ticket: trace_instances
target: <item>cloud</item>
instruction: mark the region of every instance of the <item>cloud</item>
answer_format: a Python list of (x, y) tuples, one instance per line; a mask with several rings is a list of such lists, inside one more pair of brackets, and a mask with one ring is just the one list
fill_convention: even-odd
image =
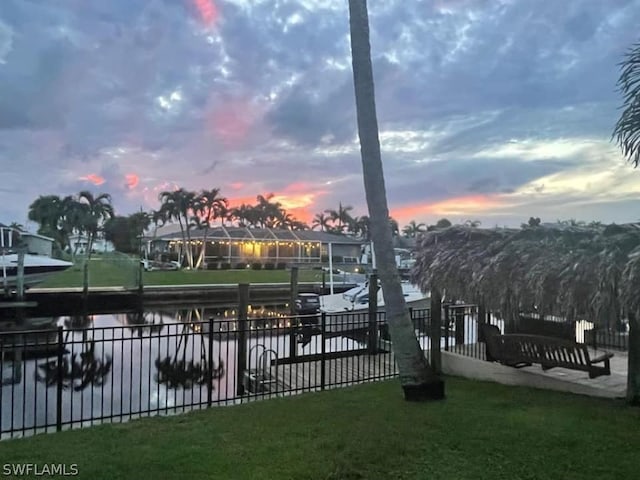
[[(329, 0), (115, 0), (107, 2), (31, 2), (3, 0), (0, 21), (0, 160), (13, 201), (0, 203), (2, 221), (24, 220), (29, 203), (41, 193), (71, 194), (89, 186), (111, 192), (120, 214), (157, 206), (158, 192), (180, 186), (193, 190), (220, 187), (224, 196), (254, 199), (257, 193), (271, 192), (305, 216), (347, 202), (359, 215), (366, 212), (359, 145), (357, 139), (346, 4)], [(608, 142), (620, 101), (615, 85), (623, 52), (636, 40), (640, 0), (540, 2), (536, 0), (458, 0), (431, 2), (391, 0), (370, 4), (371, 40), (380, 136), (390, 208), (408, 222), (412, 213), (422, 222), (445, 213), (519, 223), (530, 216), (587, 217), (589, 210), (635, 220), (637, 177)], [(105, 180), (100, 186), (81, 179), (90, 173)]]

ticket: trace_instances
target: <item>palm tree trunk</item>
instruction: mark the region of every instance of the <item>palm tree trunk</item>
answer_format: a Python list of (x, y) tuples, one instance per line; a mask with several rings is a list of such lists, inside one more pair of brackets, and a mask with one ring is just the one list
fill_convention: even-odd
[(370, 53), (368, 18), (366, 0), (349, 0), (352, 60), (356, 101), (358, 131), (360, 140), (364, 182), (369, 213), (371, 230), (385, 303), (386, 315), (404, 393), (407, 400), (439, 399), (444, 397), (444, 383), (430, 367), (418, 342), (403, 294), (399, 275), (396, 267), (393, 249), (392, 234), (389, 224), (389, 216), (380, 149), (375, 101), (373, 77)]

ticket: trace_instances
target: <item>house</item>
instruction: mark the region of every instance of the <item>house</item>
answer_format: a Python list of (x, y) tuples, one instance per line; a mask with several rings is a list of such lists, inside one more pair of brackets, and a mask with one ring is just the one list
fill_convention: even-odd
[(13, 250), (20, 244), (26, 245), (26, 253), (31, 254), (47, 256), (52, 256), (54, 239), (49, 237), (29, 232), (19, 230), (9, 226), (0, 223), (0, 248), (7, 250)]
[[(283, 263), (287, 264), (300, 263), (327, 263), (330, 249), (334, 263), (359, 263), (362, 241), (341, 235), (312, 231), (296, 231), (284, 229), (233, 227), (219, 226), (206, 230), (202, 229), (190, 230), (191, 244), (195, 252), (200, 252), (205, 241), (205, 263), (225, 262), (234, 265), (241, 263)], [(153, 238), (147, 238), (147, 252), (152, 258), (160, 254), (172, 254), (181, 259), (183, 247), (181, 232), (173, 232)]]
[(52, 238), (37, 234), (28, 232), (19, 232), (23, 243), (27, 245), (27, 253), (32, 254), (48, 256), (52, 256), (53, 250), (54, 239)]
[[(84, 234), (74, 234), (69, 236), (69, 244), (72, 253), (77, 253), (82, 254), (87, 253), (86, 251), (88, 247), (88, 236)], [(111, 241), (105, 240), (103, 236), (98, 236), (93, 239), (92, 250), (95, 253), (106, 253), (116, 251), (114, 246)]]

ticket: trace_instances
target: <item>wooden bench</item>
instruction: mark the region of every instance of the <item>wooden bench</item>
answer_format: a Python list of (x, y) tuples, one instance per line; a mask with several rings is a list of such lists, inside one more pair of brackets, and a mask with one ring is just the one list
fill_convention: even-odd
[(610, 375), (610, 359), (614, 354), (607, 353), (591, 359), (587, 346), (570, 340), (537, 335), (515, 334), (507, 334), (501, 335), (498, 327), (484, 323), (481, 327), (486, 344), (486, 357), (488, 361), (493, 361), (517, 368), (539, 363), (545, 371), (552, 368), (559, 367), (575, 370), (588, 372), (590, 378), (595, 378), (602, 375)]

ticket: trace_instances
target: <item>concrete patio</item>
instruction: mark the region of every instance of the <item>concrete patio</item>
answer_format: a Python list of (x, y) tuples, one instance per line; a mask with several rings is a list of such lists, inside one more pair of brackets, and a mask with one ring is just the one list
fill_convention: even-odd
[[(555, 368), (545, 371), (538, 365), (533, 365), (529, 367), (517, 368), (510, 367), (484, 360), (484, 344), (480, 343), (472, 345), (462, 345), (453, 347), (451, 351), (442, 351), (442, 369), (444, 374), (454, 375), (477, 380), (492, 381), (503, 384), (525, 386), (562, 391), (591, 396), (609, 398), (624, 398), (626, 394), (628, 354), (622, 351), (611, 351), (615, 354), (610, 360), (611, 374), (590, 379), (586, 372), (571, 370), (563, 368)], [(593, 355), (601, 354), (602, 351), (589, 352)]]

